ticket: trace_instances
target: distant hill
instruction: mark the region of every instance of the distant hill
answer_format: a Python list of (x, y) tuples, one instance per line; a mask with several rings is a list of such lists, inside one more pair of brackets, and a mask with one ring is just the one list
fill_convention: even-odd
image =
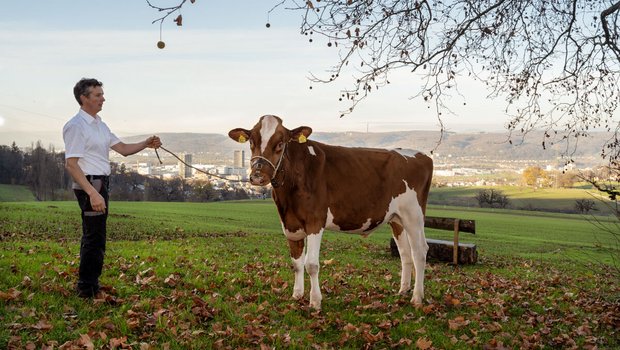
[[(311, 136), (315, 140), (326, 143), (360, 147), (401, 148), (415, 149), (429, 153), (433, 151), (436, 156), (469, 157), (479, 157), (497, 160), (542, 160), (555, 159), (574, 150), (563, 143), (552, 144), (546, 139), (546, 149), (542, 148), (543, 132), (531, 133), (524, 139), (518, 137), (513, 139), (512, 144), (508, 142), (508, 134), (499, 132), (495, 133), (484, 132), (476, 133), (445, 133), (441, 139), (439, 132), (423, 131), (403, 131), (401, 132), (373, 133), (318, 133)], [(603, 132), (592, 137), (579, 139), (579, 148), (572, 154), (578, 158), (594, 158), (599, 159), (603, 141), (607, 139)]]
[[(442, 140), (438, 131), (402, 131), (398, 132), (366, 133), (362, 132), (316, 132), (311, 135), (310, 139), (329, 144), (353, 147), (404, 148), (419, 150), (428, 153), (432, 152), (438, 158), (448, 157), (455, 158), (474, 158), (498, 161), (523, 160), (556, 160), (564, 154), (571, 154), (574, 144), (557, 143), (552, 145), (550, 140), (546, 138), (546, 150), (542, 146), (543, 136), (542, 132), (532, 132), (523, 139), (514, 137), (512, 145), (508, 142), (506, 133), (499, 132), (461, 133), (445, 133)], [(244, 150), (249, 153), (249, 145), (233, 142), (227, 135), (217, 134), (185, 133), (160, 133), (164, 147), (174, 152), (183, 153), (191, 153), (199, 157), (207, 154), (216, 159), (230, 159), (235, 150)], [(591, 137), (579, 139), (578, 149), (572, 155), (577, 161), (586, 164), (599, 164), (601, 160), (600, 155), (603, 141), (607, 139), (607, 133), (598, 133)], [(146, 138), (148, 134), (123, 138), (130, 143)]]

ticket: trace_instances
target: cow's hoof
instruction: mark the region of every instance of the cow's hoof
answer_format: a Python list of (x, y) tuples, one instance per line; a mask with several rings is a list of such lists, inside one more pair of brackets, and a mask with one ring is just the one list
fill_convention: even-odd
[(294, 292), (292, 296), (293, 299), (295, 300), (299, 300), (303, 298), (303, 292)]
[(411, 303), (417, 308), (422, 307), (423, 303), (422, 297), (419, 297), (413, 296), (412, 300), (411, 298)]
[(398, 293), (399, 295), (403, 296), (408, 295), (411, 289), (409, 288), (401, 288)]
[(310, 302), (310, 307), (315, 310), (318, 311), (322, 310), (321, 309), (321, 302)]

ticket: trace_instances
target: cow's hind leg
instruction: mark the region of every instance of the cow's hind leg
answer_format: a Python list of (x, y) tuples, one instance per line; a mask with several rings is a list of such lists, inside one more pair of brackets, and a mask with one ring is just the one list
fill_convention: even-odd
[(394, 239), (398, 249), (401, 261), (401, 281), (399, 293), (404, 295), (406, 293), (411, 289), (411, 279), (413, 264), (412, 252), (407, 235), (404, 231), (402, 225), (395, 222), (390, 222)]
[(319, 230), (319, 233), (307, 235), (307, 252), (305, 266), (310, 278), (310, 283), (311, 287), (310, 292), (310, 306), (319, 311), (321, 307), (322, 296), (320, 288), (319, 277), (318, 277), (320, 268), (319, 261), (319, 256), (322, 237), (323, 229)]
[(424, 215), (420, 206), (401, 216), (402, 223), (411, 249), (415, 271), (415, 280), (413, 294), (411, 302), (416, 305), (421, 305), (424, 297), (424, 276), (426, 261), (426, 257), (428, 249), (428, 245), (426, 241), (424, 230)]
[(290, 252), (293, 268), (295, 278), (293, 292), (292, 298), (296, 299), (302, 299), (304, 292), (304, 264), (305, 260), (304, 251), (304, 239), (295, 241), (288, 240)]

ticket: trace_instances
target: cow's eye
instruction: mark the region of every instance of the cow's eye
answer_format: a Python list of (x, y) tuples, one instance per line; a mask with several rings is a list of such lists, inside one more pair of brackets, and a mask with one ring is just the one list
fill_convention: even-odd
[(280, 152), (283, 148), (284, 144), (285, 143), (281, 142), (277, 144), (276, 148), (276, 152)]

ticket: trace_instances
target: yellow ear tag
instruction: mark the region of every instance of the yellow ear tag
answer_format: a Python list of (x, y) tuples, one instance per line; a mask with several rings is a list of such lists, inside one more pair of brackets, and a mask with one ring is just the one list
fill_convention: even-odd
[(245, 137), (242, 135), (240, 135), (238, 139), (238, 142), (241, 143), (245, 143), (247, 141)]
[(307, 141), (307, 137), (306, 139), (305, 134), (304, 136), (303, 134), (299, 136), (298, 141), (300, 143), (305, 143)]

